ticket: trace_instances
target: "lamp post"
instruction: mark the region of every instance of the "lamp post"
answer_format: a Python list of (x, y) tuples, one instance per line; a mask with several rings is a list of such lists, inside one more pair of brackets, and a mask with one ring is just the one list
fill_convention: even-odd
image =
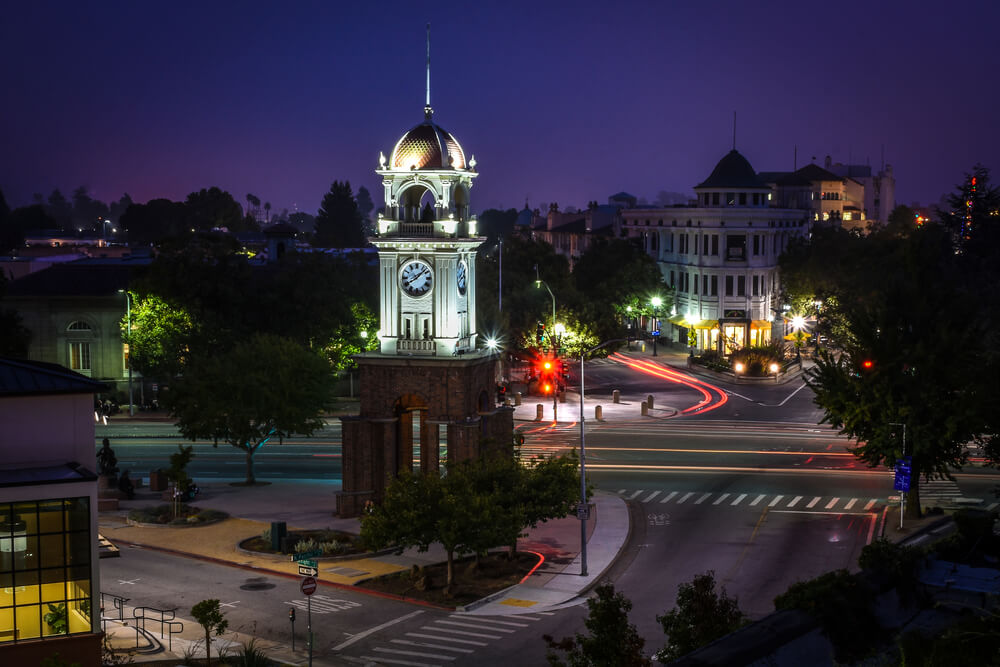
[(626, 340), (618, 338), (607, 341), (580, 354), (580, 483), (580, 505), (578, 509), (578, 518), (581, 524), (581, 576), (587, 576), (586, 525), (589, 513), (586, 507), (586, 465), (585, 442), (585, 408), (584, 404), (585, 386), (585, 371), (584, 360), (587, 355), (608, 345)]
[(119, 292), (124, 294), (126, 298), (127, 312), (127, 336), (129, 340), (128, 345), (127, 365), (128, 379), (129, 413), (130, 417), (134, 416), (134, 408), (133, 391), (131, 357), (131, 319), (130, 310), (131, 298), (128, 290), (119, 290)]
[[(904, 423), (889, 422), (888, 424), (891, 425), (902, 426), (902, 451), (901, 458), (905, 458), (906, 454), (906, 424)], [(903, 516), (905, 507), (906, 495), (907, 491), (900, 491), (900, 529), (903, 529)]]
[(658, 309), (662, 303), (661, 297), (656, 296), (651, 299), (651, 303), (653, 307), (653, 332), (652, 332), (654, 344), (653, 356), (657, 356), (657, 344), (659, 336), (658, 315)]
[(806, 335), (802, 332), (806, 325), (805, 318), (801, 315), (794, 315), (791, 319), (791, 325), (793, 329), (794, 341), (796, 352), (796, 361), (801, 364), (801, 357), (800, 352), (803, 338)]
[(537, 264), (536, 266), (536, 288), (543, 286), (548, 292), (550, 296), (552, 305), (552, 324), (553, 328), (555, 327), (556, 313), (556, 305), (554, 295), (549, 287), (545, 281), (537, 278)]

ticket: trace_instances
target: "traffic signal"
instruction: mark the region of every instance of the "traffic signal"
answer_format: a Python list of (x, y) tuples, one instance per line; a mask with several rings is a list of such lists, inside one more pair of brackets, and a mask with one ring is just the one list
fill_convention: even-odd
[(866, 359), (862, 361), (862, 369), (868, 371), (872, 369), (874, 365), (874, 362), (870, 359)]
[(544, 331), (545, 327), (543, 323), (538, 322), (536, 328), (536, 345), (542, 346), (544, 339)]

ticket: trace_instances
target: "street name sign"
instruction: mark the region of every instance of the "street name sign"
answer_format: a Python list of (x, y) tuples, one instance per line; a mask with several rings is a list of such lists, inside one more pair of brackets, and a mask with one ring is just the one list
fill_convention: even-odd
[(293, 562), (297, 561), (301, 561), (317, 557), (322, 556), (322, 551), (318, 550), (303, 552), (295, 554), (290, 555), (289, 560)]

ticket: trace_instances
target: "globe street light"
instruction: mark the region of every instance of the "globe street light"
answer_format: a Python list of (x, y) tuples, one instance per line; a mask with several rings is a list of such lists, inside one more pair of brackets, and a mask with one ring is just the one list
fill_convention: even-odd
[(662, 303), (661, 297), (656, 296), (651, 299), (651, 303), (653, 307), (653, 332), (652, 332), (654, 343), (653, 356), (657, 356), (657, 343), (659, 335), (658, 316), (658, 309)]

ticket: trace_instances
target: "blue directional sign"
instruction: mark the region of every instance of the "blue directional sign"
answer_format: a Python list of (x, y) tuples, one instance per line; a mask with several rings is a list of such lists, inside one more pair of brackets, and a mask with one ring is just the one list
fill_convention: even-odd
[(904, 456), (897, 460), (895, 470), (894, 490), (904, 492), (910, 491), (911, 479), (912, 456)]
[(652, 336), (656, 337), (660, 336), (661, 333), (659, 329), (652, 331), (651, 334)]

